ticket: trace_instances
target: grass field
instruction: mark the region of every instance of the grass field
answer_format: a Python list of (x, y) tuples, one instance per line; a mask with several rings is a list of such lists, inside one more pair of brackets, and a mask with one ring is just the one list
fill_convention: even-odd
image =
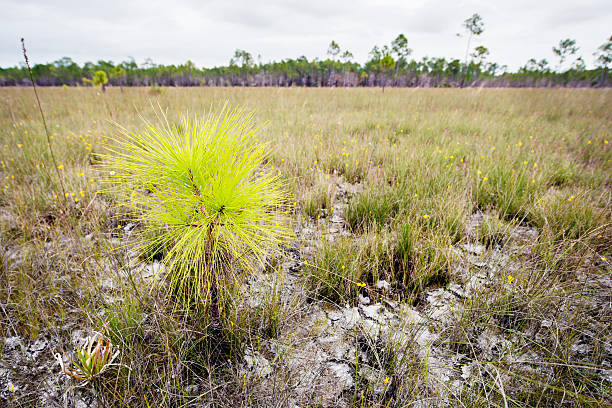
[[(48, 340), (46, 370), (11, 371), (3, 382), (18, 388), (2, 393), (3, 378), (0, 370), (0, 400), (14, 406), (39, 403), (43, 378), (53, 378), (62, 391), (72, 384), (53, 363), (52, 352), (72, 353), (75, 329), (105, 331), (120, 352), (120, 365), (82, 387), (82, 393), (93, 393), (100, 406), (334, 406), (610, 406), (612, 391), (612, 224), (612, 148), (612, 92), (608, 90), (453, 89), (329, 89), (239, 88), (110, 88), (104, 93), (92, 88), (39, 89), (57, 163), (53, 164), (32, 89), (0, 88), (0, 152), (2, 184), (0, 198), (0, 336)], [(139, 226), (116, 215), (113, 196), (103, 192), (98, 155), (116, 131), (115, 122), (131, 130), (143, 129), (142, 117), (154, 122), (157, 109), (165, 109), (171, 122), (182, 113), (202, 114), (226, 101), (253, 111), (262, 127), (261, 139), (273, 148), (268, 165), (285, 179), (295, 207), (291, 220), (295, 235), (287, 249), (293, 258), (272, 260), (257, 279), (274, 282), (258, 302), (249, 301), (249, 281), (225, 313), (224, 322), (229, 348), (220, 362), (211, 357), (210, 346), (197, 323), (164, 307), (163, 294), (148, 285), (135, 261), (148, 255), (134, 253), (128, 244), (139, 234)], [(331, 398), (322, 384), (296, 397), (290, 351), (273, 354), (269, 344), (296, 345), (310, 316), (337, 310), (367, 310), (361, 296), (399, 316), (402, 304), (419, 314), (434, 340), (428, 345), (449, 370), (447, 382), (428, 380), (428, 364), (419, 341), (399, 341), (355, 327), (351, 335), (369, 357), (341, 362), (351, 369), (351, 384)], [(270, 373), (244, 372), (246, 349), (266, 356)], [(431, 294), (454, 296), (443, 316), (427, 313), (437, 307)], [(365, 376), (361, 364), (376, 372)], [(290, 275), (283, 265), (292, 263)]]

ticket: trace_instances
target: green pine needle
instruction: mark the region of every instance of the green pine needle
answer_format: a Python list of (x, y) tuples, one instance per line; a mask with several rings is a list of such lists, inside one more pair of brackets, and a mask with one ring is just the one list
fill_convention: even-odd
[(104, 168), (110, 188), (118, 198), (118, 206), (126, 208), (135, 214), (149, 232), (144, 236), (154, 236), (153, 242), (145, 241), (138, 243), (141, 248), (153, 246), (168, 249), (164, 259), (171, 296), (187, 308), (194, 303), (207, 307), (211, 299), (211, 290), (231, 281), (236, 282), (241, 275), (254, 270), (254, 266), (265, 262), (266, 254), (288, 239), (287, 217), (289, 201), (286, 189), (280, 178), (280, 173), (273, 173), (265, 164), (269, 155), (268, 148), (257, 140), (259, 128), (254, 125), (253, 114), (225, 106), (217, 112), (209, 114), (204, 120), (183, 116), (177, 124), (171, 124), (164, 114), (160, 115), (161, 126), (155, 126), (147, 122), (144, 132), (135, 133), (122, 128), (119, 137), (115, 138), (104, 156)]

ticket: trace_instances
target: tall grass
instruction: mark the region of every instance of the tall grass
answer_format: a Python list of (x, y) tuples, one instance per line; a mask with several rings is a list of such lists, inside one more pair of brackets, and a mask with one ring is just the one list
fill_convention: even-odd
[[(533, 352), (540, 357), (522, 365), (505, 358), (487, 361), (499, 370), (501, 381), (482, 370), (477, 382), (450, 399), (456, 405), (562, 406), (609, 406), (609, 385), (598, 374), (608, 359), (610, 324), (606, 316), (612, 240), (610, 192), (612, 122), (609, 113), (612, 97), (610, 90), (420, 89), (348, 89), (168, 88), (152, 94), (148, 88), (108, 89), (104, 94), (92, 88), (45, 88), (39, 90), (58, 164), (51, 170), (47, 143), (31, 89), (5, 88), (0, 89), (0, 244), (0, 336), (18, 335), (35, 337), (52, 329), (62, 338), (69, 338), (72, 326), (107, 328), (107, 336), (123, 350), (120, 363), (128, 367), (103, 380), (99, 396), (110, 406), (175, 406), (216, 401), (220, 406), (257, 405), (260, 396), (240, 372), (240, 351), (246, 347), (262, 347), (290, 330), (306, 302), (323, 299), (336, 304), (357, 304), (360, 295), (376, 301), (388, 295), (419, 306), (429, 289), (464, 283), (473, 271), (464, 267), (456, 249), (467, 243), (483, 243), (486, 257), (496, 250), (506, 252), (513, 269), (495, 268), (488, 285), (464, 302), (460, 317), (439, 330), (440, 343), (452, 346), (473, 364), (485, 363), (475, 341), (486, 329), (514, 342), (524, 360)], [(137, 134), (147, 131), (139, 117), (155, 122), (157, 104), (167, 111), (168, 123), (178, 123), (183, 112), (199, 113), (220, 101), (242, 106), (267, 124), (254, 139), (274, 147), (263, 162), (297, 197), (289, 212), (299, 233), (304, 227), (315, 230), (293, 244), (303, 261), (295, 272), (303, 279), (288, 296), (275, 282), (255, 306), (245, 306), (246, 295), (237, 289), (229, 295), (224, 325), (228, 329), (229, 361), (212, 361), (205, 335), (179, 315), (168, 313), (158, 292), (148, 290), (146, 270), (136, 265), (135, 258), (156, 259), (169, 248), (154, 246), (135, 254), (127, 249), (142, 236), (154, 242), (157, 234), (146, 234), (139, 220), (116, 209), (121, 197), (102, 193), (100, 155), (116, 136), (115, 121)], [(427, 387), (423, 379), (427, 368), (419, 366), (418, 348), (405, 353), (411, 365), (402, 378), (394, 377), (383, 399), (356, 389), (355, 405), (384, 400), (384, 404), (402, 406), (421, 399), (443, 404), (443, 393)], [(46, 174), (58, 170), (66, 187), (65, 222), (61, 222), (56, 190)], [(392, 372), (398, 364), (391, 349), (378, 345)], [(588, 354), (578, 363), (570, 350), (586, 342)], [(535, 230), (525, 241), (513, 235), (518, 228)], [(391, 284), (388, 292), (376, 287), (381, 279)], [(484, 216), (479, 226), (469, 225), (474, 215)]]

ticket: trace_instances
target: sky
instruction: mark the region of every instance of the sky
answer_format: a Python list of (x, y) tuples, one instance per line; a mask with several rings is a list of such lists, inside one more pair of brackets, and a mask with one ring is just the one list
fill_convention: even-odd
[(104, 59), (117, 63), (133, 57), (140, 64), (148, 57), (157, 63), (178, 65), (191, 59), (199, 68), (226, 65), (236, 49), (243, 49), (265, 62), (303, 56), (324, 59), (330, 41), (335, 40), (343, 50), (351, 50), (357, 62), (365, 62), (372, 47), (389, 44), (400, 32), (407, 36), (413, 58), (431, 57), (464, 58), (467, 38), (455, 35), (463, 32), (462, 22), (474, 13), (479, 13), (484, 21), (484, 33), (472, 42), (472, 48), (481, 44), (490, 50), (489, 60), (516, 70), (530, 58), (546, 58), (554, 68), (558, 62), (551, 49), (563, 38), (574, 38), (587, 65), (592, 68), (594, 61), (593, 52), (612, 35), (612, 1), (608, 0), (487, 0), (448, 1), (442, 0), (181, 0), (168, 1), (148, 0), (107, 0), (100, 2), (81, 0), (0, 0), (0, 67), (17, 66), (23, 59), (20, 47), (20, 37), (25, 38), (30, 60), (34, 63), (46, 63), (67, 56), (79, 63)]

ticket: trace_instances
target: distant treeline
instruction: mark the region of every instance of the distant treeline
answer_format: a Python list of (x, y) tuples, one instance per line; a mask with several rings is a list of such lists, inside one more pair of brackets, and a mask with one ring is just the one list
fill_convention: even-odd
[[(286, 59), (279, 62), (257, 63), (248, 51), (236, 50), (228, 65), (211, 68), (199, 68), (191, 61), (178, 65), (159, 65), (148, 59), (139, 66), (133, 59), (116, 64), (110, 61), (87, 62), (80, 66), (67, 56), (52, 63), (32, 65), (32, 73), (38, 86), (55, 86), (100, 85), (103, 89), (108, 86), (247, 86), (358, 87), (448, 87), (471, 86), (506, 87), (551, 87), (555, 86), (578, 87), (612, 86), (607, 73), (612, 54), (612, 37), (595, 52), (597, 68), (587, 69), (574, 40), (569, 39), (563, 40), (552, 50), (559, 59), (558, 69), (552, 69), (546, 59), (531, 59), (516, 72), (508, 72), (507, 67), (486, 60), (490, 50), (483, 46), (476, 46), (469, 55), (471, 38), (482, 33), (482, 20), (476, 13), (464, 22), (464, 26), (469, 37), (465, 60), (423, 57), (420, 61), (408, 58), (412, 51), (405, 36), (401, 34), (388, 46), (374, 47), (369, 55), (369, 60), (362, 65), (353, 61), (353, 55), (347, 50), (342, 51), (336, 42), (331, 42), (325, 59), (308, 59), (303, 56), (296, 59)], [(0, 68), (0, 86), (27, 86), (31, 84), (26, 66), (17, 67)], [(564, 64), (570, 67), (564, 70), (560, 69)]]

